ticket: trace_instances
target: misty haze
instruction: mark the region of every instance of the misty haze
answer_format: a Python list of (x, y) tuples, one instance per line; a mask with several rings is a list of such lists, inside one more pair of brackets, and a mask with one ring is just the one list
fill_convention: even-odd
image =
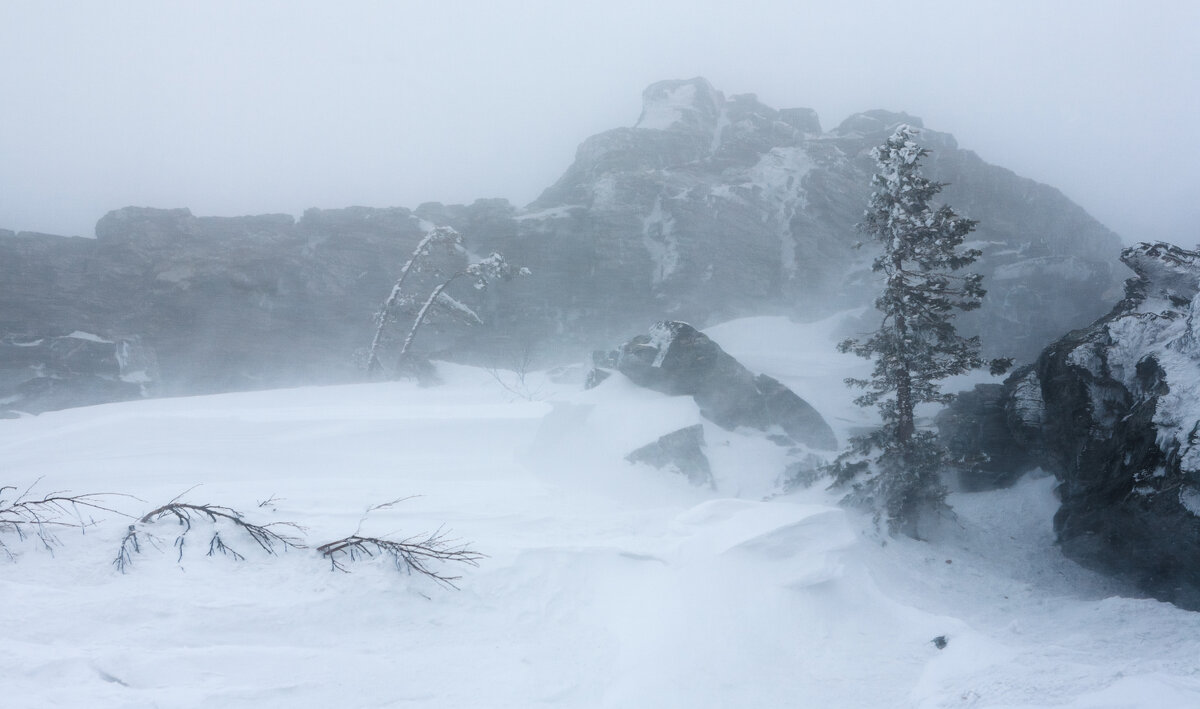
[(1184, 2), (857, 3), (833, 8), (802, 3), (402, 4), (297, 2), (164, 4), (14, 3), (1, 7), (0, 88), (7, 107), (0, 138), (0, 510), (5, 706), (436, 707), (1200, 707), (1200, 381), (1197, 162), (1188, 138), (1200, 109), (1200, 8)]

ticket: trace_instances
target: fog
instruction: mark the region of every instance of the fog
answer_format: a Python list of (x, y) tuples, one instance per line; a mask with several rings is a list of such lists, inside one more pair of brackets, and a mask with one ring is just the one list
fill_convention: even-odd
[(755, 93), (769, 106), (815, 108), (827, 131), (853, 112), (878, 108), (910, 112), (995, 164), (1057, 187), (1129, 241), (1163, 238), (1189, 245), (1194, 241), (1200, 171), (1191, 137), (1200, 106), (1199, 4), (1163, 1), (1142, 9), (1123, 2), (929, 2), (883, 3), (712, 2), (326, 3), (290, 2), (11, 2), (0, 5), (0, 92), (5, 110), (0, 132), (0, 228), (90, 236), (100, 215), (123, 206), (189, 207), (199, 216), (302, 211), (309, 207), (402, 206), (503, 196), (522, 206), (565, 171), (579, 142), (591, 134), (637, 121), (642, 88), (656, 80), (704, 76), (726, 94)]

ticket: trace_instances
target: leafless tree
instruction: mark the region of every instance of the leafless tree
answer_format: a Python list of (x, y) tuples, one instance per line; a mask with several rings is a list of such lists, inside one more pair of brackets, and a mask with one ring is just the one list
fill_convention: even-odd
[(512, 363), (512, 368), (504, 368), (493, 366), (487, 368), (488, 373), (501, 387), (516, 399), (522, 399), (526, 401), (538, 401), (544, 399), (543, 388), (540, 384), (534, 385), (529, 381), (528, 376), (532, 371), (534, 356), (534, 347), (527, 342), (521, 349), (519, 354)]
[(383, 368), (378, 355), (382, 346), (384, 333), (388, 324), (395, 317), (396, 311), (400, 309), (411, 296), (405, 295), (404, 288), (411, 274), (420, 272), (436, 247), (441, 246), (453, 253), (462, 250), (462, 239), (458, 232), (449, 227), (441, 226), (432, 229), (421, 240), (406, 263), (402, 267), (399, 275), (388, 297), (376, 316), (376, 327), (373, 339), (366, 356), (368, 373), (376, 374)]
[(401, 349), (400, 356), (402, 360), (409, 356), (411, 344), (433, 306), (439, 304), (449, 308), (462, 318), (478, 324), (483, 322), (478, 315), (466, 305), (450, 297), (444, 292), (450, 285), (460, 279), (469, 279), (477, 290), (482, 290), (495, 280), (509, 281), (515, 276), (525, 276), (530, 274), (529, 268), (511, 266), (501, 254), (494, 252), (487, 257), (468, 265), (434, 288), (419, 310)]

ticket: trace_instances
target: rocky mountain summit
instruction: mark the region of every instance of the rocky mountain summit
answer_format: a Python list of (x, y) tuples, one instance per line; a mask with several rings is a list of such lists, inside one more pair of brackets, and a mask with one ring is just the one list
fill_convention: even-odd
[(938, 418), (942, 436), (958, 453), (982, 452), (983, 459), (967, 479), (975, 488), (1010, 482), (1015, 474), (1039, 466), (1057, 475), (1062, 504), (1054, 523), (1063, 552), (1081, 563), (1129, 578), (1152, 596), (1200, 611), (1200, 339), (1200, 253), (1161, 243), (1126, 248), (1121, 258), (1137, 275), (1127, 281), (1125, 298), (1105, 317), (1052, 343), (1033, 364), (1014, 372), (1003, 385), (977, 389)]
[[(513, 263), (529, 267), (534, 277), (483, 293), (454, 293), (483, 316), (488, 325), (470, 330), (449, 328), (423, 335), (426, 351), (503, 367), (513, 351), (541, 351), (543, 359), (575, 358), (649, 322), (670, 318), (705, 326), (739, 315), (776, 313), (811, 319), (841, 308), (868, 304), (872, 296), (869, 248), (856, 249), (855, 225), (867, 201), (872, 164), (868, 152), (902, 122), (921, 125), (916, 117), (879, 111), (859, 114), (824, 132), (812, 110), (769, 108), (751, 95), (726, 96), (701, 79), (656, 83), (647, 89), (637, 123), (587, 138), (562, 178), (524, 209), (502, 200), (480, 200), (468, 205), (425, 204), (415, 208), (309, 210), (298, 220), (286, 214), (230, 218), (196, 217), (185, 209), (122, 208), (99, 220), (95, 240), (0, 232), (0, 334), (28, 341), (80, 331), (113, 341), (137, 339), (158, 358), (157, 394), (181, 394), (348, 380), (358, 377), (353, 354), (370, 341), (374, 314), (415, 243), (435, 224), (461, 231), (471, 253), (501, 252)], [(942, 132), (923, 131), (930, 175), (949, 184), (942, 196), (961, 213), (980, 222), (973, 245), (985, 251), (978, 266), (992, 295), (963, 327), (981, 333), (987, 354), (1030, 359), (1051, 339), (1100, 315), (1119, 295), (1118, 238), (1056, 190), (987, 164)], [(40, 377), (25, 358), (0, 355), (3, 382)], [(14, 409), (33, 410), (40, 405), (10, 388), (0, 392)]]

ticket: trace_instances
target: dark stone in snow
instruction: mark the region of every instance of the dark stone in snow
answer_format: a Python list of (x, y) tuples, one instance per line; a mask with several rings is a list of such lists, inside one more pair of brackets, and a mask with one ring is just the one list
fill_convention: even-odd
[[(1032, 366), (1019, 370), (1006, 380), (1000, 402), (973, 407), (970, 394), (948, 419), (956, 421), (941, 432), (966, 450), (973, 447), (995, 460), (1008, 460), (1015, 472), (1036, 465), (1054, 472), (1060, 482), (1057, 490), (1062, 503), (1053, 523), (1064, 554), (1082, 564), (1130, 580), (1146, 593), (1189, 609), (1200, 610), (1200, 350), (1195, 332), (1200, 320), (1200, 253), (1162, 243), (1138, 245), (1124, 250), (1121, 259), (1138, 274), (1126, 283), (1126, 296), (1111, 313), (1086, 328), (1073, 331), (1046, 348)], [(977, 392), (977, 400), (987, 399), (993, 392)], [(964, 423), (973, 414), (978, 420)]]
[(594, 388), (609, 378), (611, 374), (610, 370), (602, 369), (597, 367), (592, 369), (587, 373), (584, 384), (585, 390)]
[(794, 441), (816, 449), (833, 450), (837, 444), (833, 431), (816, 410), (784, 385), (769, 376), (753, 374), (708, 337), (688, 324), (675, 321), (664, 321), (652, 326), (648, 334), (638, 335), (621, 347), (616, 357), (618, 369), (638, 385), (673, 395), (691, 395), (705, 417), (730, 431), (742, 425), (767, 432), (778, 426)]
[(709, 461), (701, 449), (705, 445), (703, 427), (700, 423), (662, 436), (656, 441), (631, 452), (626, 458), (629, 462), (648, 464), (656, 468), (671, 470), (686, 476), (693, 485), (713, 487), (713, 480)]

